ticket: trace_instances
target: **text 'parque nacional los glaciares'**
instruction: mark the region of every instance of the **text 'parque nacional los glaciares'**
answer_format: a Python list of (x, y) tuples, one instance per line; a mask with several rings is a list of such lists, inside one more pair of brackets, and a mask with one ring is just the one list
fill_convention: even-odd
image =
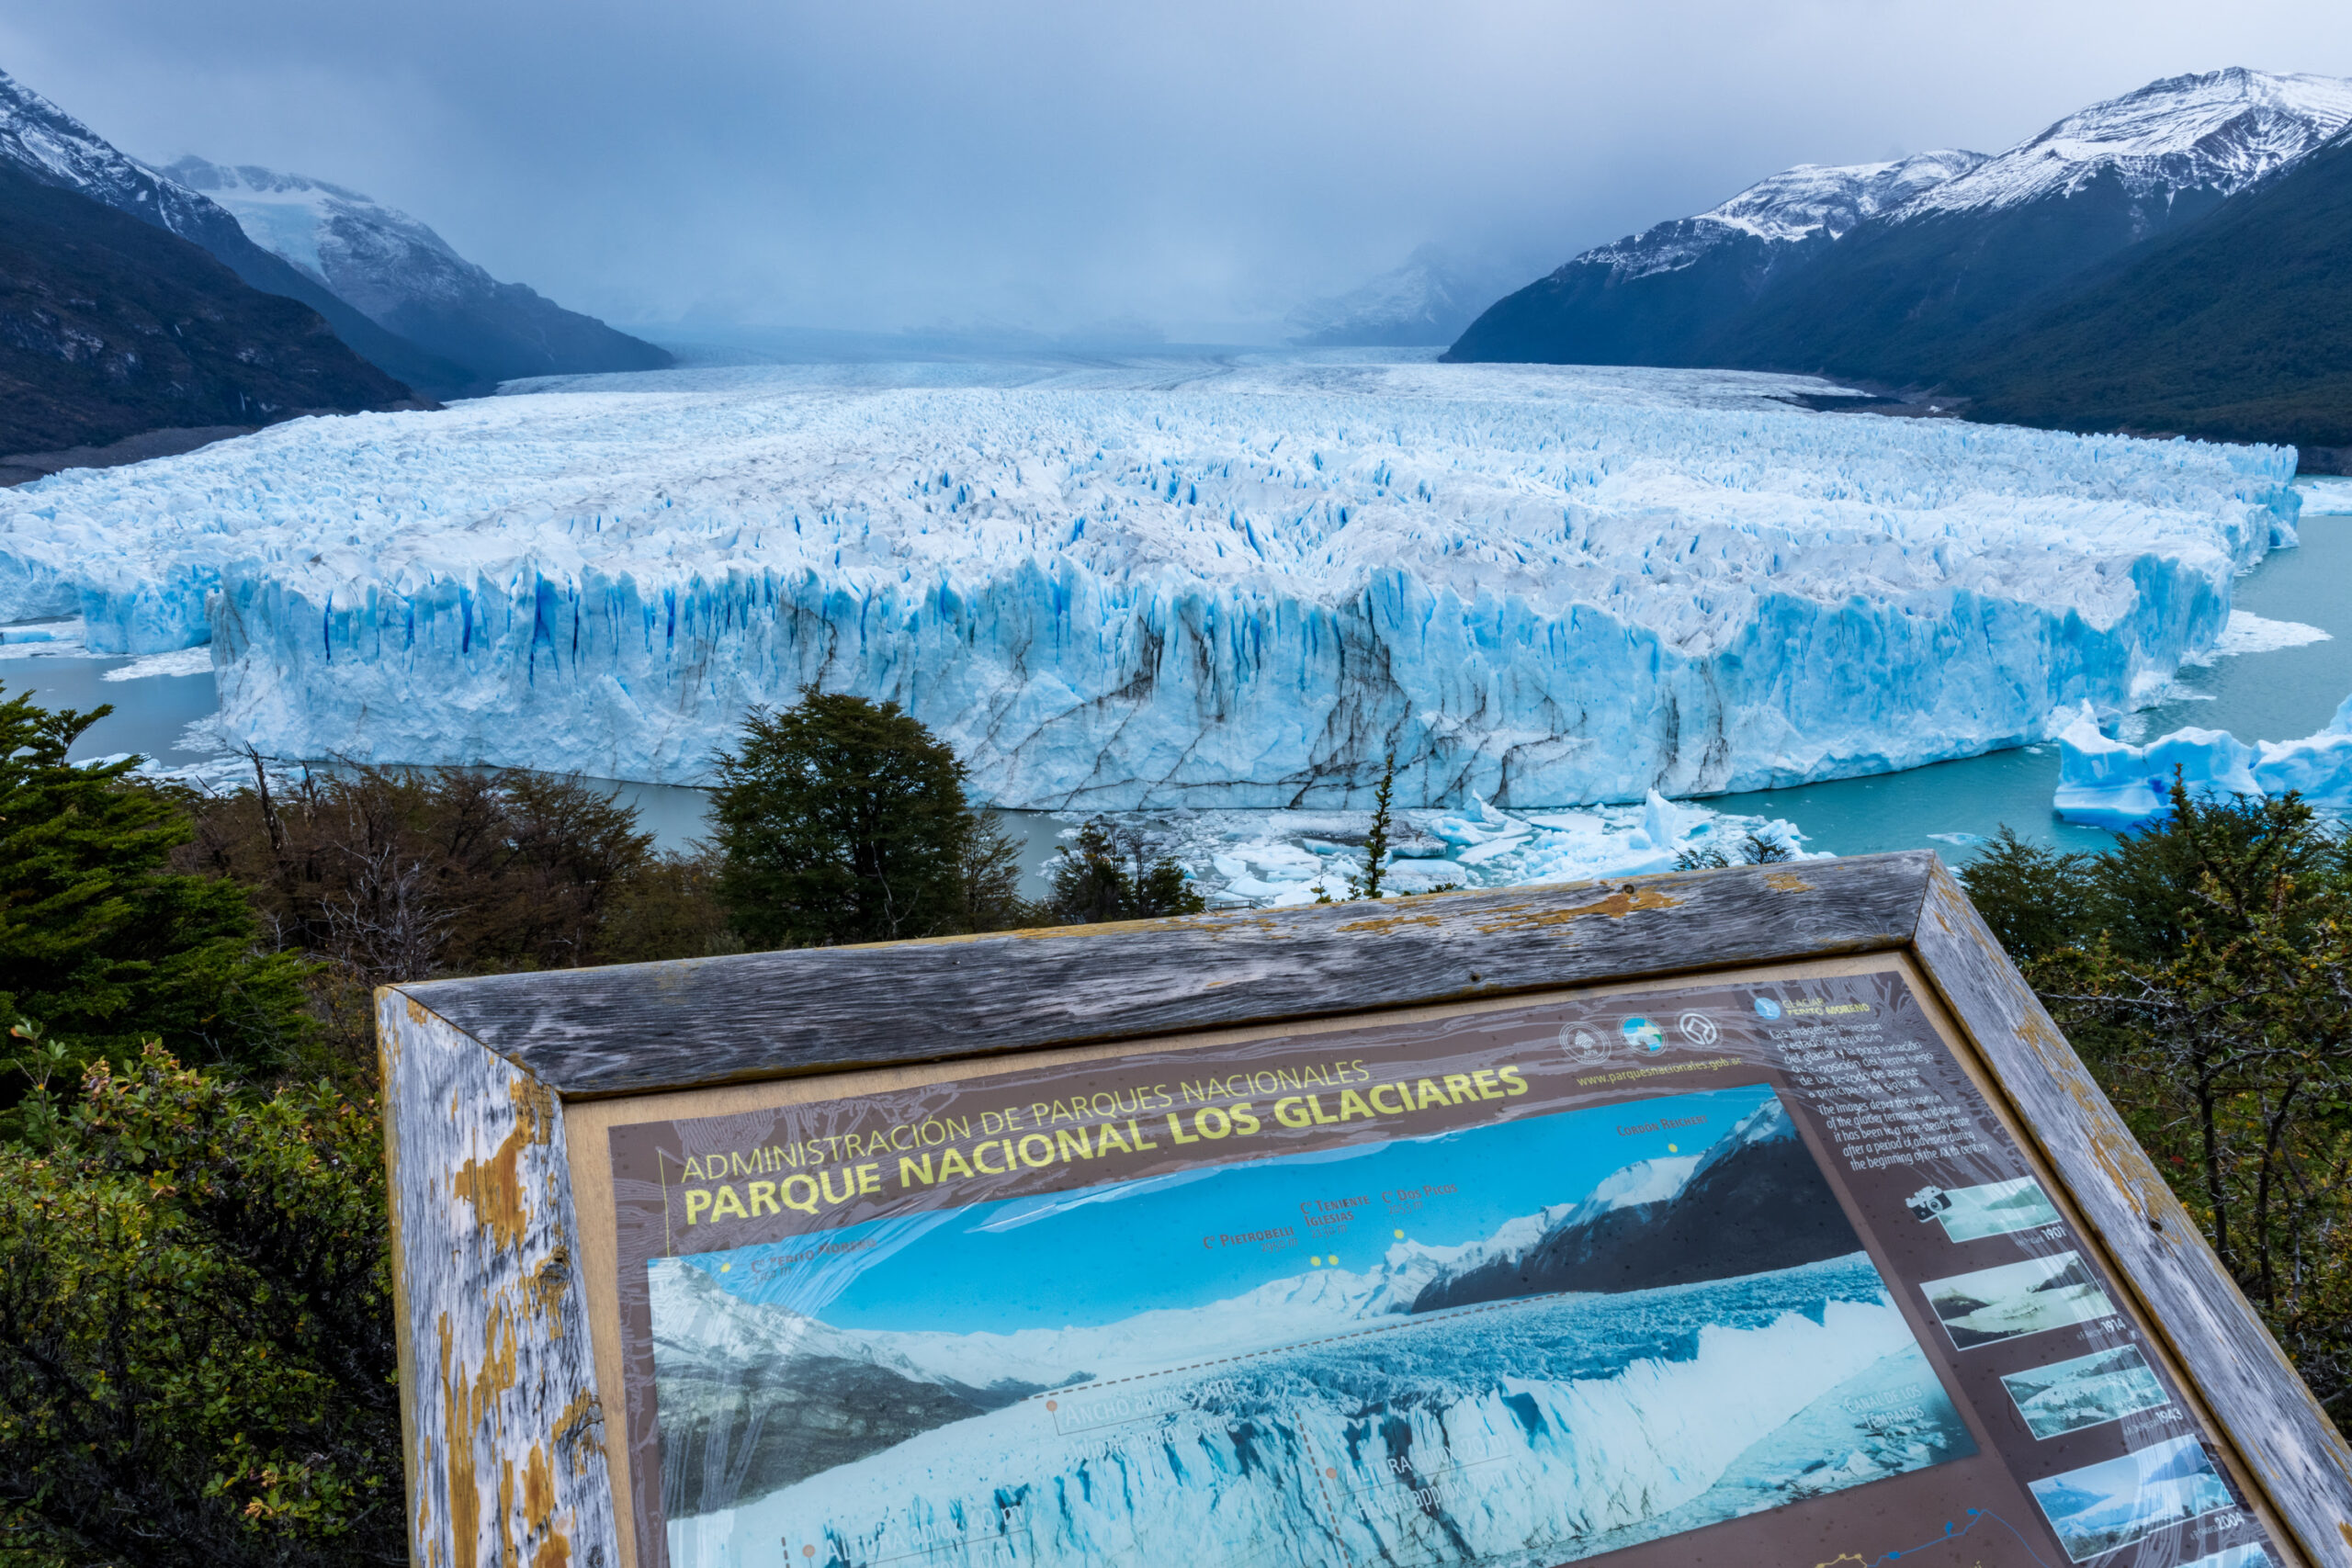
[(1154, 1151), (1256, 1137), (1272, 1125), (1295, 1130), (1407, 1119), (1426, 1111), (1510, 1100), (1529, 1092), (1521, 1068), (1510, 1063), (1461, 1072), (1382, 1079), (1362, 1058), (1180, 1081), (1132, 1086), (892, 1123), (875, 1130), (789, 1139), (684, 1158), (679, 1175), (685, 1224), (695, 1225), (794, 1212), (813, 1216), (889, 1190), (911, 1190), (1083, 1162), (1114, 1161)]

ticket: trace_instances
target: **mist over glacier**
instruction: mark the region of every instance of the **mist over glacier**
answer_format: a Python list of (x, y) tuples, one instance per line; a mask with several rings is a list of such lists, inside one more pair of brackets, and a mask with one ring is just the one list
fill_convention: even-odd
[(1527, 367), (1455, 367), (1377, 353), (1043, 365), (748, 367), (575, 379), (425, 414), (307, 420), (156, 464), (63, 474), (0, 498), (0, 617), (81, 615), (93, 649), (148, 653), (210, 642), (225, 735), (275, 755), (508, 765), (697, 783), (749, 711), (788, 705), (806, 683), (899, 701), (957, 747), (985, 798), (1038, 808), (1360, 805), (1393, 750), (1403, 804), (1566, 805), (1763, 787), (1900, 768), (2043, 738), (2057, 707), (2130, 707), (2218, 639), (2235, 574), (2295, 537), (2292, 452), (1811, 413), (1772, 400), (1822, 383), (1772, 376)]

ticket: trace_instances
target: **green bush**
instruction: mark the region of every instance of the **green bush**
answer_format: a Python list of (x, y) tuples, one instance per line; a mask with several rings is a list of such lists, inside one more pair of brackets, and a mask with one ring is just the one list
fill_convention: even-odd
[(1022, 924), (1014, 842), (966, 800), (966, 767), (949, 747), (897, 705), (811, 689), (786, 713), (752, 715), (736, 750), (718, 759), (719, 784), (712, 797), (713, 844), (723, 859), (716, 886), (735, 928), (753, 947), (804, 946), (900, 940)]
[(2194, 798), (2176, 784), (2170, 818), (2097, 856), (2062, 854), (2021, 842), (2006, 830), (1962, 875), (1970, 895), (2326, 1409), (2341, 1424), (2352, 1419), (2352, 849), (2300, 799)]
[[(86, 1059), (101, 1056), (128, 1063), (142, 1040), (155, 1036), (178, 1057), (268, 1075), (294, 1064), (311, 1028), (301, 1009), (308, 964), (297, 954), (270, 950), (243, 893), (228, 882), (171, 870), (172, 854), (193, 838), (187, 795), (130, 777), (136, 759), (91, 768), (64, 760), (75, 739), (111, 709), (49, 711), (21, 695), (0, 705), (0, 1018), (38, 1017)], [(17, 1077), (0, 1092), (9, 1101), (23, 1089)]]
[(405, 1562), (405, 1523), (380, 1130), (375, 1105), (322, 1086), (254, 1095), (221, 1075), (184, 1067), (152, 1044), (125, 1073), (95, 1061), (78, 1096), (60, 1104), (40, 1086), (25, 1101), (21, 1138), (0, 1148), (0, 1560), (20, 1565), (139, 1564), (142, 1568), (226, 1568)]
[(1187, 879), (1181, 865), (1163, 852), (1158, 841), (1139, 828), (1120, 828), (1101, 818), (1081, 825), (1072, 844), (1061, 847), (1050, 873), (1044, 913), (1054, 923), (1077, 924), (1178, 916), (1203, 912), (1206, 902)]

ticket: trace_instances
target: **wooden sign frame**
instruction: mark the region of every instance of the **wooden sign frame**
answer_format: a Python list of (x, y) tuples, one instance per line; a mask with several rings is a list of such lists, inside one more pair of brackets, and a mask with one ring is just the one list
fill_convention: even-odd
[(417, 1568), (633, 1568), (615, 1421), (613, 1319), (593, 1284), (612, 1264), (607, 1225), (593, 1225), (602, 1131), (621, 1110), (693, 1092), (804, 1079), (812, 1097), (843, 1076), (964, 1074), (1261, 1032), (1364, 1025), (1416, 1010), (1479, 1008), (1548, 993), (1621, 991), (1780, 964), (1799, 975), (1899, 969), (1942, 1010), (1937, 1026), (2123, 1290), (2275, 1540), (2312, 1563), (2352, 1568), (2352, 1455), (1938, 857), (1920, 852), (1323, 907), (409, 985), (378, 993), (412, 1547)]

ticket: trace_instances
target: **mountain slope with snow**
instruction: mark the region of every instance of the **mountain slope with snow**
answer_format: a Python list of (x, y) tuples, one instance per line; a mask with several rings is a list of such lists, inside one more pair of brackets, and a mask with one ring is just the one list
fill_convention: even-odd
[(352, 353), (301, 303), (253, 290), (194, 243), (0, 161), (0, 454), (26, 456), (5, 475), (13, 481), (74, 459), (76, 452), (156, 430), (208, 440), (308, 411), (399, 408), (407, 390)]
[(1894, 214), (1894, 221), (1915, 221), (1940, 213), (1998, 210), (2041, 201), (2081, 197), (2111, 181), (2126, 197), (2165, 206), (2201, 195), (2222, 199), (2265, 180), (2313, 152), (2352, 123), (2352, 80), (2310, 74), (2279, 74), (2234, 68), (2165, 79), (2065, 117), (2037, 135), (1920, 193)]
[(381, 327), (466, 367), (486, 384), (522, 377), (662, 368), (673, 362), (667, 352), (556, 305), (522, 284), (503, 284), (452, 249), (435, 231), (409, 215), (338, 186), (251, 165), (225, 166), (187, 155), (164, 167), (169, 180), (227, 209), (250, 239), (329, 289)]
[(1997, 345), (1951, 367), (1947, 383), (1982, 417), (2039, 426), (2175, 434), (2212, 440), (2293, 442), (2305, 472), (2352, 472), (2352, 130), (2170, 242), (2138, 247)]
[[(2352, 81), (2232, 69), (2165, 79), (2076, 112), (1997, 156), (1965, 159), (1835, 233), (1827, 223), (1774, 249), (1710, 213), (1589, 254), (1488, 310), (1449, 352), (1449, 359), (1719, 366), (1814, 371), (1913, 386), (1939, 384), (2065, 312), (2074, 297), (2266, 191), (2352, 124)], [(2061, 377), (2078, 367), (2095, 380), (2103, 361), (2094, 350), (2045, 334), (2041, 352), (2071, 357), (2047, 367)], [(2257, 276), (2280, 263), (2249, 248), (2236, 257), (2242, 276)], [(2283, 425), (2253, 423), (2254, 434), (2278, 440)], [(1758, 198), (1773, 207), (1769, 180)]]
[(1366, 796), (1393, 747), (1402, 805), (1544, 806), (1676, 795), (1876, 772), (2039, 739), (2058, 705), (2128, 706), (2220, 635), (2234, 573), (2294, 536), (2289, 455), (1808, 414), (1757, 396), (1711, 404), (1696, 378), (1269, 359), (1191, 368), (1182, 390), (1162, 390), (1167, 367), (1077, 367), (1068, 384), (973, 385), (974, 367), (869, 368), (655, 373), (636, 386), (487, 399), (426, 417), (306, 423), (120, 475), (68, 474), (0, 502), (0, 605), (15, 619), (83, 613), (92, 648), (143, 653), (213, 641), (224, 728), (272, 755), (521, 765), (623, 778), (697, 780), (752, 705), (782, 704), (809, 682), (899, 702), (967, 758), (983, 796), (1008, 806), (1340, 806)]
[(1859, 224), (1893, 209), (1983, 163), (1982, 153), (1942, 150), (1888, 163), (1845, 166), (1803, 165), (1770, 176), (1703, 214), (1672, 220), (1582, 254), (1547, 276), (1494, 304), (1454, 344), (1448, 359), (1677, 365), (1708, 364), (1713, 339), (1768, 290), (1789, 283)]
[(469, 378), (458, 367), (379, 325), (322, 284), (253, 242), (228, 210), (125, 155), (85, 125), (38, 94), (0, 72), (0, 156), (41, 182), (82, 195), (200, 246), (254, 289), (299, 300), (319, 313), (348, 347), (411, 389), (433, 396), (454, 389)]

